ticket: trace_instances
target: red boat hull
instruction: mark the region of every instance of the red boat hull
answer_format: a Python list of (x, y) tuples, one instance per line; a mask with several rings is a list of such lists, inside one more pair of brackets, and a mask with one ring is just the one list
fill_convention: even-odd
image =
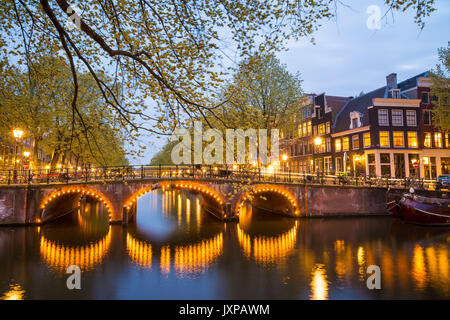
[(387, 204), (389, 210), (393, 215), (395, 217), (411, 223), (426, 225), (445, 226), (450, 226), (450, 207), (442, 205), (435, 205), (421, 202), (408, 198), (404, 198), (399, 201), (393, 201)]

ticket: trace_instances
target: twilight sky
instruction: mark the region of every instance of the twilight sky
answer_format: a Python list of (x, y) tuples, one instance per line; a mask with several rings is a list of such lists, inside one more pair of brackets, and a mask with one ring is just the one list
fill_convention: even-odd
[[(387, 9), (383, 4), (384, 0), (343, 0), (351, 8), (339, 5), (337, 19), (323, 22), (322, 26), (313, 36), (315, 40), (315, 45), (308, 39), (289, 43), (289, 51), (282, 52), (277, 55), (292, 73), (300, 72), (303, 81), (302, 87), (305, 92), (312, 93), (320, 93), (325, 92), (330, 95), (349, 96), (358, 95), (361, 91), (368, 92), (384, 85), (386, 75), (393, 72), (397, 73), (399, 82), (434, 67), (438, 61), (437, 48), (446, 46), (450, 38), (450, 0), (436, 0), (437, 10), (425, 20), (425, 28), (421, 31), (414, 21), (414, 15), (412, 11), (407, 13), (395, 12), (393, 17), (390, 13), (383, 19), (379, 30), (371, 30), (366, 26), (366, 22), (370, 15), (366, 11), (371, 4), (379, 7), (383, 16)], [(144, 158), (135, 160), (130, 159), (132, 163), (149, 163), (152, 157), (164, 143), (166, 138), (158, 139), (150, 138), (154, 143), (145, 154)]]

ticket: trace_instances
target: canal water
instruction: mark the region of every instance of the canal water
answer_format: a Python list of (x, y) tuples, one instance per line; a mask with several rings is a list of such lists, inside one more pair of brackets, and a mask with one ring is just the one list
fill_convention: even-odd
[[(108, 225), (108, 216), (100, 203), (88, 202), (75, 212), (49, 224), (38, 227), (0, 227), (0, 299), (406, 299), (450, 299), (450, 232), (446, 229), (427, 228), (404, 224), (389, 217), (307, 219), (297, 220), (258, 210), (248, 205), (242, 209), (239, 223), (222, 223), (203, 210), (201, 196), (180, 191), (158, 190), (147, 194), (139, 198), (136, 221), (125, 228), (119, 225)], [(69, 290), (65, 284), (69, 276), (66, 272), (69, 265), (78, 265), (81, 270), (81, 290)], [(371, 265), (378, 265), (381, 271), (381, 289), (368, 290), (366, 269)]]

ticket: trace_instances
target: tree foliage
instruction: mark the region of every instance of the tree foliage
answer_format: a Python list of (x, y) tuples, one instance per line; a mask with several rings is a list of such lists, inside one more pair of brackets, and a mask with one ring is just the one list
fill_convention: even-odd
[(223, 95), (228, 100), (222, 106), (216, 109), (216, 113), (221, 120), (226, 124), (221, 126), (221, 122), (213, 119), (209, 121), (215, 123), (214, 127), (219, 129), (234, 128), (246, 129), (250, 128), (270, 130), (276, 128), (283, 128), (287, 133), (299, 117), (299, 104), (302, 100), (303, 93), (301, 87), (301, 81), (299, 73), (294, 75), (288, 72), (285, 66), (272, 53), (257, 53), (240, 63), (231, 81), (224, 86)]
[[(80, 12), (75, 11), (75, 5), (64, 0), (2, 0), (0, 8), (0, 24), (4, 28), (0, 34), (0, 50), (18, 65), (30, 65), (34, 54), (43, 50), (52, 55), (64, 54), (69, 64), (73, 87), (71, 105), (73, 109), (77, 109), (79, 89), (78, 75), (88, 73), (97, 87), (105, 103), (115, 114), (122, 127), (127, 128), (133, 136), (142, 129), (157, 133), (165, 133), (193, 118), (202, 118), (206, 121), (214, 116), (217, 108), (224, 101), (219, 101), (220, 89), (225, 78), (224, 60), (230, 54), (240, 57), (248, 57), (259, 51), (284, 49), (287, 41), (309, 36), (320, 26), (321, 20), (334, 17), (341, 2), (337, 0), (298, 1), (292, 0), (262, 1), (212, 0), (185, 1), (181, 0), (87, 0), (75, 2)], [(424, 19), (434, 10), (434, 0), (384, 0), (393, 11), (416, 10), (416, 24), (423, 28)], [(69, 28), (68, 20), (72, 21), (78, 28)], [(149, 103), (156, 106), (150, 110), (145, 108)], [(74, 111), (75, 116), (81, 118), (82, 114)]]
[[(78, 98), (76, 111), (71, 106), (74, 86), (68, 71), (69, 67), (61, 57), (42, 56), (33, 56), (33, 66), (26, 72), (20, 70), (16, 67), (10, 67), (7, 63), (3, 63), (0, 68), (1, 85), (0, 90), (0, 129), (5, 137), (11, 137), (11, 131), (17, 127), (22, 128), (25, 133), (24, 138), (32, 138), (35, 150), (39, 149), (53, 156), (51, 164), (54, 168), (59, 160), (66, 164), (65, 159), (74, 156), (79, 164), (84, 163), (90, 163), (100, 165), (124, 164), (126, 162), (123, 144), (124, 137), (121, 128), (116, 126), (116, 120), (110, 109), (106, 108), (91, 77), (84, 74), (78, 74)], [(34, 163), (37, 164), (37, 153), (35, 153)], [(75, 112), (79, 113), (83, 117), (76, 117)]]
[(438, 48), (439, 61), (434, 70), (431, 71), (432, 86), (431, 87), (431, 96), (437, 97), (437, 101), (433, 101), (433, 108), (432, 110), (434, 126), (440, 128), (445, 132), (450, 132), (450, 82), (449, 78), (450, 72), (450, 41), (447, 47)]

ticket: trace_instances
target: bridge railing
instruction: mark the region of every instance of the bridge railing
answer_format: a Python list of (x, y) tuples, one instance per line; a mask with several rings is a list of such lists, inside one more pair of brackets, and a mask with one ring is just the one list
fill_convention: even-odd
[(217, 166), (213, 165), (133, 165), (131, 166), (93, 167), (79, 168), (57, 168), (52, 170), (46, 169), (24, 170), (0, 170), (0, 183), (5, 185), (42, 184), (59, 183), (64, 184), (88, 182), (101, 182), (130, 181), (144, 179), (177, 179), (181, 178), (192, 179), (208, 179), (231, 180), (241, 182), (271, 182), (299, 184), (345, 185), (380, 187), (401, 187), (406, 188), (413, 187), (417, 189), (427, 189), (435, 186), (435, 181), (415, 178), (405, 178), (379, 177), (362, 175), (352, 176), (345, 174), (332, 175), (321, 172), (311, 173), (297, 173), (289, 171), (272, 170), (267, 168), (243, 167), (228, 165)]

